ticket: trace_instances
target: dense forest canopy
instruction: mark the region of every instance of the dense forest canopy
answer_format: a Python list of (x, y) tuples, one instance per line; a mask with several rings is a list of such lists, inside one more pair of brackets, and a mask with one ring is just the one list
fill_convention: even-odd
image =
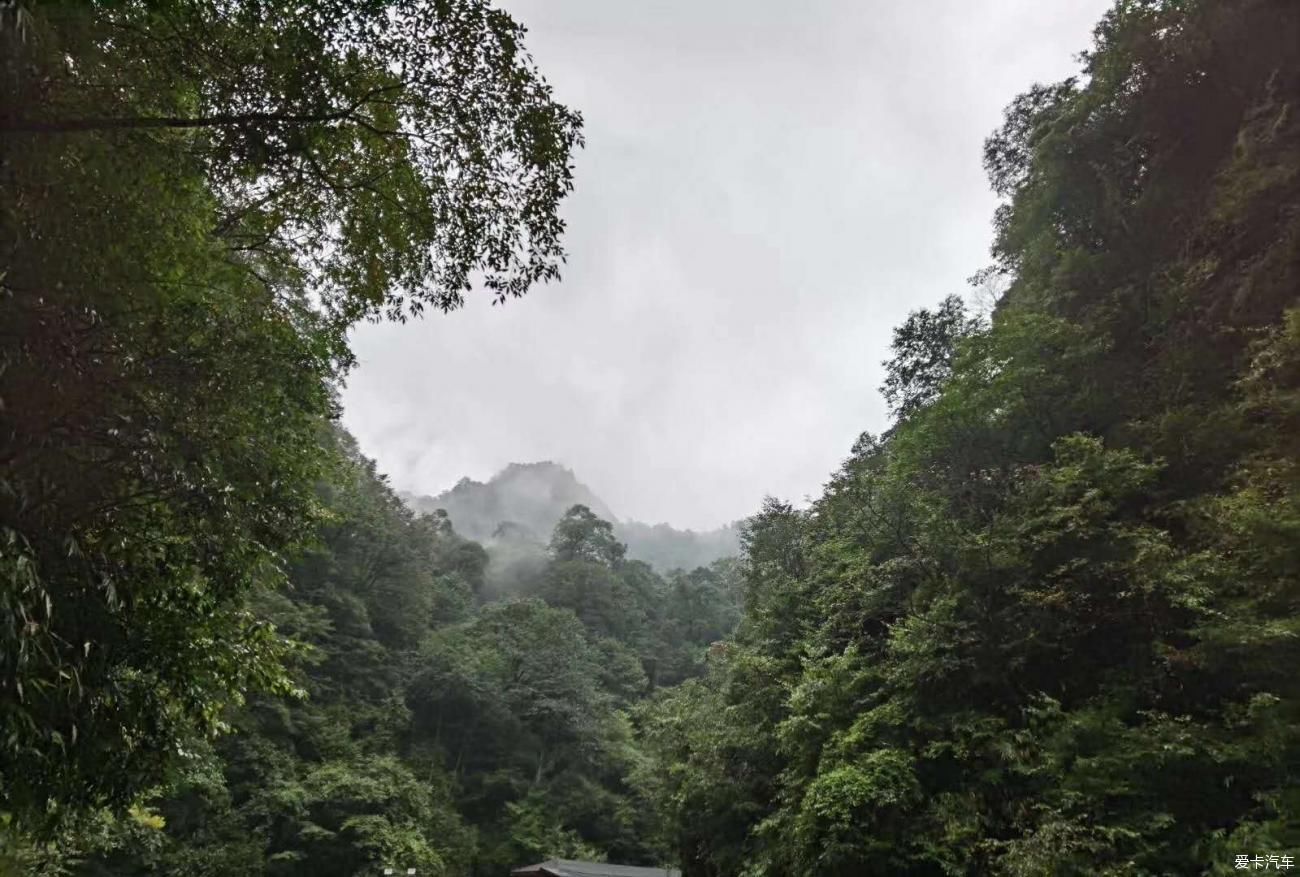
[(119, 820), (100, 809), (69, 821), (53, 847), (25, 851), (27, 866), (83, 874), (371, 874), (378, 865), (397, 863), (428, 873), (497, 875), (518, 864), (558, 854), (655, 862), (664, 856), (654, 824), (655, 807), (631, 780), (641, 760), (626, 711), (650, 691), (700, 674), (707, 645), (731, 632), (740, 614), (732, 565), (662, 579), (639, 562), (623, 562), (609, 525), (579, 505), (557, 528), (554, 553), (521, 594), (484, 601), (485, 551), (455, 533), (443, 515), (413, 516), (343, 432), (327, 441), (335, 458), (330, 477), (317, 488), (324, 515), (317, 542), (289, 564), (287, 588), (257, 593), (250, 609), (296, 645), (286, 667), (293, 692), (255, 694), (239, 709), (226, 712), (227, 734), (191, 743), (197, 750)]
[(498, 296), (518, 295), (556, 274), (561, 260), (559, 202), (571, 186), (570, 151), (580, 143), (580, 118), (557, 102), (521, 47), (522, 28), (482, 2), (51, 2), (6, 3), (0, 10), (3, 85), (0, 89), (0, 276), (2, 301), (0, 499), (0, 717), (0, 811), (21, 828), (46, 832), (82, 807), (124, 807), (158, 784), (196, 740), (226, 724), (222, 711), (251, 687), (287, 691), (285, 642), (249, 604), (250, 595), (277, 586), (293, 553), (312, 540), (325, 519), (316, 484), (331, 477), (331, 454), (323, 445), (338, 380), (351, 362), (345, 332), (357, 319), (458, 306), (474, 275)]
[[(4, 82), (0, 142), (0, 874), (372, 875), (387, 867), (483, 877), (552, 857), (680, 866), (685, 877), (1208, 874), (1300, 858), (1300, 228), (1300, 7), (1290, 0), (1119, 0), (1100, 22), (1078, 78), (1033, 87), (1011, 103), (983, 158), (998, 196), (992, 263), (974, 281), (1004, 291), (988, 315), (951, 296), (897, 328), (882, 390), (895, 420), (883, 435), (863, 434), (808, 508), (770, 499), (741, 527), (739, 556), (684, 570), (638, 560), (606, 508), (571, 485), (531, 508), (547, 525), (500, 519), (481, 545), (445, 507), (411, 510), (336, 422), (335, 388), (351, 364), (345, 333), (355, 321), (458, 306), (474, 277), (502, 297), (554, 276), (580, 117), (556, 103), (522, 47), (523, 28), (482, 2), (46, 2), (0, 6)], [(493, 549), (530, 545), (495, 579)], [(463, 505), (497, 500), (466, 482)]]
[(809, 510), (771, 502), (749, 525), (744, 560), (745, 613), (737, 635), (706, 679), (660, 695), (645, 735), (662, 783), (659, 797), (687, 875), (1036, 874), (1194, 874), (1230, 871), (1238, 855), (1295, 855), (1300, 843), (1300, 690), (1295, 672), (1300, 629), (1300, 420), (1300, 124), (1300, 8), (1289, 2), (1118, 2), (1099, 25), (1080, 78), (1031, 90), (1013, 102), (984, 155), (994, 189), (1006, 199), (995, 219), (994, 268), (1009, 284), (987, 324), (968, 316), (956, 298), (911, 318), (896, 333), (884, 391), (899, 419), (884, 437), (865, 435)]

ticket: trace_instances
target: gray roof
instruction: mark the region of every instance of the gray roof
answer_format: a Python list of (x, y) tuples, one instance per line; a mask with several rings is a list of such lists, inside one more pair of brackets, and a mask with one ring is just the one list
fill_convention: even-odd
[(680, 870), (667, 868), (631, 866), (569, 860), (552, 859), (541, 863), (516, 868), (511, 873), (517, 877), (531, 877), (535, 875), (549, 877), (681, 877)]

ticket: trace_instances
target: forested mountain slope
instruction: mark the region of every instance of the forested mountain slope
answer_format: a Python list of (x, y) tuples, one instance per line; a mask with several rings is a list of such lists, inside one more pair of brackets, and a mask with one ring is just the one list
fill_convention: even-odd
[(995, 267), (1011, 284), (988, 325), (966, 316), (956, 298), (897, 329), (885, 391), (899, 419), (885, 436), (864, 435), (809, 511), (770, 501), (744, 538), (745, 614), (737, 637), (706, 681), (662, 693), (646, 738), (658, 754), (660, 796), (686, 875), (842, 876), (875, 874), (1130, 875), (1228, 873), (1236, 855), (1295, 855), (1300, 848), (1300, 370), (1300, 5), (1284, 0), (1118, 3), (1101, 23), (1079, 79), (1033, 89), (1014, 102), (984, 155), (995, 190), (1006, 199), (996, 218)]
[(401, 494), (415, 510), (427, 513), (445, 509), (457, 531), (486, 545), (500, 567), (525, 562), (530, 554), (529, 547), (542, 548), (546, 537), (571, 506), (580, 504), (589, 507), (598, 517), (614, 522), (616, 535), (627, 544), (629, 557), (649, 563), (661, 572), (705, 566), (721, 558), (734, 556), (739, 550), (739, 533), (736, 524), (709, 531), (678, 530), (666, 524), (651, 525), (640, 522), (618, 520), (610, 508), (568, 469), (553, 462), (511, 464), (484, 483), (465, 478), (436, 497)]
[[(519, 863), (559, 856), (681, 866), (685, 877), (857, 877), (861, 875), (1173, 875), (1227, 873), (1237, 857), (1300, 856), (1300, 257), (1300, 6), (1293, 0), (1119, 0), (1099, 25), (1080, 77), (1021, 95), (987, 145), (984, 164), (1000, 197), (990, 277), (1007, 290), (988, 319), (970, 314), (955, 295), (897, 328), (883, 390), (895, 417), (884, 435), (864, 435), (807, 510), (772, 499), (741, 527), (741, 556), (664, 574), (637, 558), (596, 498), (573, 483), (494, 526), (488, 541), (522, 551), (495, 583), (489, 551), (445, 515), (413, 513), (337, 424), (337, 388), (352, 362), (347, 331), (359, 320), (457, 306), (475, 275), (502, 299), (555, 275), (579, 117), (557, 103), (521, 48), (522, 27), (482, 2), (159, 3), (0, 3), (0, 846), (0, 874), (357, 877), (392, 867), (451, 877), (496, 877)], [(550, 477), (522, 466), (509, 477), (534, 487)]]
[(226, 732), (212, 742), (196, 738), (166, 783), (148, 791), (122, 819), (100, 809), (66, 822), (54, 845), (23, 847), (13, 867), (22, 873), (97, 875), (351, 875), (375, 873), (382, 865), (418, 868), (419, 873), (499, 876), (520, 863), (558, 855), (650, 864), (667, 860), (652, 803), (634, 780), (642, 760), (627, 713), (655, 689), (700, 674), (708, 645), (730, 634), (738, 618), (738, 597), (730, 564), (662, 579), (643, 563), (627, 560), (608, 523), (578, 505), (558, 523), (544, 561), (506, 601), (484, 600), (485, 550), (455, 533), (446, 516), (414, 516), (343, 433), (330, 438), (335, 460), (317, 493), (326, 513), (316, 544), (292, 563), (286, 590), (259, 593), (250, 609), (293, 643), (287, 663), (293, 689), (280, 696), (257, 694), (222, 716)]
[[(361, 2), (46, 2), (0, 2), (0, 874), (155, 872), (144, 852), (129, 864), (77, 863), (76, 852), (138, 845), (143, 852), (186, 838), (163, 872), (224, 875), (337, 861), (348, 873), (396, 852), (452, 862), (462, 839), (444, 819), (442, 787), (381, 757), (389, 707), (400, 702), (392, 656), (464, 602), (463, 587), (455, 561), (438, 556), (448, 545), (350, 482), (331, 437), (339, 383), (353, 364), (347, 333), (358, 322), (458, 308), (475, 279), (495, 301), (518, 296), (559, 275), (564, 224), (557, 207), (572, 187), (571, 155), (581, 144), (581, 117), (558, 102), (522, 45), (523, 27), (480, 0)], [(335, 525), (356, 515), (393, 519), (376, 538), (391, 569), (374, 569)], [(341, 713), (373, 728), (365, 750), (319, 716)], [(180, 794), (165, 835), (148, 801)], [(297, 711), (280, 699), (303, 682), (316, 699)], [(224, 761), (202, 758), (217, 737)], [(282, 633), (315, 646), (304, 655)]]
[(459, 532), (478, 541), (490, 540), (502, 525), (521, 527), (532, 537), (543, 541), (568, 509), (575, 505), (584, 505), (604, 520), (614, 520), (613, 512), (569, 469), (553, 462), (512, 463), (483, 483), (464, 477), (453, 487), (435, 496), (422, 496), (406, 493), (401, 496), (418, 512), (431, 513), (439, 509), (445, 510)]

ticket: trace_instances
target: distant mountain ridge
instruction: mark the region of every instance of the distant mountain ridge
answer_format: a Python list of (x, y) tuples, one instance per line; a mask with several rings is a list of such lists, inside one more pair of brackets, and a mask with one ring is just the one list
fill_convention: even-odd
[(423, 514), (444, 508), (458, 533), (488, 546), (501, 542), (546, 544), (556, 523), (573, 504), (584, 504), (598, 516), (613, 523), (619, 538), (628, 544), (628, 557), (645, 561), (664, 571), (676, 568), (692, 569), (739, 552), (739, 533), (735, 524), (708, 531), (679, 530), (668, 525), (619, 520), (610, 508), (568, 468), (552, 461), (510, 464), (484, 483), (463, 477), (454, 487), (434, 497), (401, 491), (400, 496), (414, 510)]

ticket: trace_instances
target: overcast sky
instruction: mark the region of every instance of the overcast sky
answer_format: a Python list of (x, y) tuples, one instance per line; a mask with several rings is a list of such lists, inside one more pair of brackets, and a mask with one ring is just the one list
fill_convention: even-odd
[(981, 167), (981, 145), (1010, 99), (1033, 83), (1071, 75), (1107, 2), (1100, 0), (812, 0), (800, 3), (748, 0), (512, 0), (504, 5), (530, 29), (527, 45), (562, 101), (584, 113), (587, 147), (576, 160), (576, 189), (566, 206), (568, 263), (564, 279), (499, 308), (480, 295), (459, 312), (412, 323), (362, 326), (353, 337), (360, 364), (344, 392), (345, 423), (398, 488), (434, 495), (466, 475), (483, 481), (508, 463), (553, 460), (568, 465), (621, 517), (704, 529), (752, 514), (767, 493), (797, 502), (816, 493), (860, 432), (888, 426), (878, 388), (893, 326), (912, 310), (967, 290), (964, 279), (987, 263), (993, 201)]

